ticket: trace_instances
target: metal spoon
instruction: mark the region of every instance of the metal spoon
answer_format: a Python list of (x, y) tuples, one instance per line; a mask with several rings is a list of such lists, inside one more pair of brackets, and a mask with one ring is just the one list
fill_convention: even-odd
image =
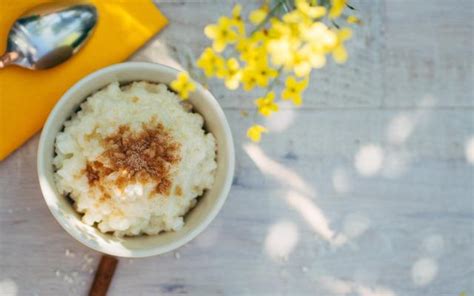
[(97, 14), (96, 9), (93, 5), (81, 3), (73, 4), (64, 4), (50, 3), (35, 7), (20, 17), (13, 25), (8, 36), (6, 53), (0, 57), (0, 69), (12, 64), (35, 70), (51, 68), (67, 60), (81, 48), (90, 36), (97, 22)]

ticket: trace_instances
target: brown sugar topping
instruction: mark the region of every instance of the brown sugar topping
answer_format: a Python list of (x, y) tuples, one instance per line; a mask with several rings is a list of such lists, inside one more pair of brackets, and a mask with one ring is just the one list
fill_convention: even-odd
[(143, 125), (143, 130), (139, 132), (132, 132), (128, 126), (120, 126), (117, 132), (104, 140), (105, 151), (99, 158), (100, 161), (88, 162), (86, 169), (86, 174), (90, 185), (93, 186), (103, 178), (114, 172), (119, 172), (119, 176), (115, 179), (116, 185), (121, 189), (131, 182), (140, 182), (155, 181), (157, 184), (155, 191), (160, 194), (165, 195), (169, 195), (172, 183), (170, 173), (171, 167), (180, 161), (180, 147), (179, 143), (175, 142), (171, 135), (162, 124), (158, 124), (151, 128)]
[(99, 177), (99, 172), (94, 168), (90, 162), (88, 162), (86, 166), (86, 174), (90, 185), (92, 185), (96, 183), (100, 178)]

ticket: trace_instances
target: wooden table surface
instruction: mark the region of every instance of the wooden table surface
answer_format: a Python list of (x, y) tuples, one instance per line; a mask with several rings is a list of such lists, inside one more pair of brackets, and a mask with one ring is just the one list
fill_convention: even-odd
[[(218, 83), (212, 83), (211, 87), (225, 111), (235, 138), (237, 164), (233, 186), (229, 198), (218, 217), (203, 234), (176, 252), (145, 259), (121, 259), (109, 295), (375, 295), (380, 296), (399, 295), (474, 295), (474, 181), (473, 0), (446, 1), (442, 0), (418, 1), (399, 0), (353, 1), (365, 22), (349, 45), (350, 59), (344, 66), (331, 65), (314, 75), (303, 108), (287, 108), (266, 122), (273, 131), (258, 145), (250, 144), (245, 137), (245, 129), (253, 121), (240, 115), (240, 111), (252, 108), (253, 95), (241, 92), (228, 92)], [(49, 212), (42, 198), (36, 175), (36, 152), (38, 139), (37, 135), (0, 164), (0, 295), (86, 295), (100, 255), (77, 242), (60, 227)], [(171, 24), (134, 56), (133, 60), (159, 62), (179, 66), (170, 56), (171, 48), (179, 48), (178, 57), (187, 52), (196, 55), (208, 44), (202, 33), (203, 26), (229, 11), (233, 1), (161, 1), (157, 4), (169, 18)], [(248, 0), (243, 3), (252, 6), (254, 1)]]

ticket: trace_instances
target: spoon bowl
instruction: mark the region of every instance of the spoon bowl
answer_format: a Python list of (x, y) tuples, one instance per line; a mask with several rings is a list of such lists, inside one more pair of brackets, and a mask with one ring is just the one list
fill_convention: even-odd
[(85, 43), (90, 37), (97, 22), (97, 13), (96, 8), (91, 4), (81, 3), (71, 4), (50, 3), (41, 5), (35, 7), (24, 14), (13, 24), (8, 36), (6, 53), (0, 57), (0, 68), (13, 64), (26, 68), (34, 70), (48, 69), (64, 62), (77, 52)]

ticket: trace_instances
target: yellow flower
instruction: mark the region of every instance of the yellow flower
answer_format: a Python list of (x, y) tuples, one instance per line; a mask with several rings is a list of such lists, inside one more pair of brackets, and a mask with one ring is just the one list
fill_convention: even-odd
[(246, 61), (249, 57), (251, 54), (254, 44), (247, 38), (240, 38), (235, 47), (236, 49), (240, 54), (240, 59), (244, 61)]
[(268, 62), (267, 53), (263, 46), (256, 46), (247, 44), (245, 51), (241, 50), (241, 58), (248, 64), (242, 71), (242, 81), (244, 90), (248, 91), (252, 89), (256, 86), (264, 87), (268, 85), (269, 81), (277, 76), (277, 71), (269, 66)]
[(270, 35), (274, 38), (276, 38), (284, 36), (289, 36), (293, 33), (289, 23), (285, 22), (281, 22), (279, 19), (273, 18), (270, 21), (271, 26), (269, 30), (269, 35)]
[(297, 76), (302, 77), (308, 75), (311, 70), (312, 65), (311, 62), (311, 57), (312, 51), (306, 46), (299, 50), (298, 49), (301, 45), (301, 41), (295, 38), (287, 37), (283, 37), (270, 41), (267, 46), (267, 49), (271, 57), (273, 64), (277, 66), (284, 66), (285, 70), (290, 71), (294, 71)]
[[(272, 34), (272, 39), (283, 38), (289, 38), (291, 42), (301, 43), (301, 33), (300, 29), (305, 26), (309, 26), (311, 24), (312, 20), (296, 10), (283, 16), (283, 22), (274, 22), (272, 30), (270, 31), (273, 35)], [(297, 48), (297, 45), (294, 46)]]
[(226, 17), (221, 17), (217, 24), (213, 24), (206, 26), (204, 32), (207, 37), (213, 40), (213, 48), (218, 52), (222, 52), (228, 44), (235, 43), (237, 40), (238, 35), (232, 28), (233, 23), (232, 20)]
[(233, 7), (232, 12), (232, 18), (237, 20), (241, 21), (241, 16), (242, 6), (239, 4), (237, 4)]
[(223, 77), (225, 81), (225, 84), (228, 89), (234, 90), (238, 88), (242, 75), (238, 61), (236, 58), (230, 58), (227, 62), (224, 70)]
[(286, 79), (285, 84), (285, 88), (282, 93), (282, 98), (285, 100), (291, 100), (294, 104), (298, 106), (301, 105), (302, 101), (302, 93), (306, 88), (308, 85), (308, 78), (302, 79), (304, 80), (298, 81), (294, 77), (290, 76)]
[(267, 60), (267, 53), (264, 46), (268, 40), (267, 34), (262, 31), (258, 31), (253, 34), (247, 38), (239, 38), (239, 39), (235, 47), (240, 54), (240, 59), (248, 63), (253, 63), (254, 61), (262, 59)]
[(285, 65), (287, 69), (291, 68), (294, 54), (298, 49), (301, 45), (302, 41), (301, 37), (299, 35), (298, 29), (299, 23), (288, 23), (282, 22), (278, 20), (271, 20), (271, 26), (269, 32), (270, 38), (266, 45), (266, 48), (271, 58), (273, 64), (277, 66)]
[(333, 50), (337, 43), (337, 37), (335, 33), (328, 29), (326, 25), (319, 22), (315, 22), (302, 33), (302, 38), (308, 42), (301, 48), (299, 52), (306, 59), (303, 59), (303, 63), (298, 76), (306, 76), (305, 72), (308, 73), (306, 62), (308, 62), (314, 68), (322, 68), (326, 63), (326, 53), (327, 53)]
[(329, 30), (325, 24), (321, 22), (314, 22), (308, 26), (304, 26), (300, 25), (300, 29), (302, 39), (309, 42), (315, 42), (321, 44), (326, 44), (332, 40), (335, 44), (335, 34)]
[(351, 15), (347, 17), (347, 20), (346, 18), (347, 23), (352, 24), (361, 24), (361, 20), (357, 17), (353, 15)]
[(232, 17), (231, 19), (232, 21), (234, 26), (237, 27), (239, 34), (243, 36), (244, 34), (245, 36), (245, 25), (242, 19), (241, 14), (242, 7), (240, 4), (236, 4), (233, 8), (231, 13)]
[(216, 54), (212, 48), (208, 47), (203, 52), (197, 61), (197, 66), (202, 69), (207, 77), (211, 77), (215, 75), (221, 78), (222, 77), (221, 73), (224, 66), (224, 60), (220, 55)]
[(297, 24), (303, 22), (311, 22), (311, 19), (305, 14), (299, 10), (294, 10), (290, 12), (283, 15), (283, 21), (288, 24)]
[(307, 76), (311, 71), (311, 66), (312, 68), (311, 62), (309, 56), (305, 54), (304, 50), (300, 50), (302, 51), (295, 52), (292, 59), (291, 63), (287, 63), (287, 70), (288, 68), (292, 69), (296, 76), (301, 77)]
[(264, 6), (260, 8), (252, 11), (249, 16), (249, 19), (252, 24), (257, 25), (264, 21), (268, 14), (268, 7), (266, 6)]
[(269, 66), (266, 60), (259, 60), (254, 64), (256, 75), (256, 84), (261, 87), (265, 87), (268, 86), (269, 81), (274, 78), (278, 75), (278, 72), (274, 69)]
[(278, 39), (273, 40), (268, 43), (267, 48), (271, 56), (272, 63), (278, 66), (288, 63), (289, 60), (291, 60), (294, 49), (294, 45), (289, 38), (282, 37)]
[(242, 71), (242, 78), (243, 88), (245, 91), (249, 91), (253, 89), (256, 85), (257, 81), (257, 75), (255, 70), (253, 67), (247, 66)]
[(177, 92), (179, 96), (183, 99), (187, 99), (189, 97), (189, 93), (194, 91), (196, 88), (195, 84), (191, 81), (187, 72), (180, 72), (177, 77), (177, 79), (171, 82), (171, 88)]
[(295, 2), (297, 9), (303, 13), (304, 14), (311, 18), (319, 18), (323, 17), (326, 13), (326, 8), (322, 6), (312, 6), (305, 0), (296, 0)]
[(346, 3), (346, 0), (331, 0), (331, 8), (329, 12), (329, 15), (330, 19), (334, 19), (340, 16), (345, 7)]
[(260, 125), (256, 124), (253, 124), (247, 131), (247, 137), (251, 139), (254, 142), (260, 142), (262, 133), (267, 133), (268, 131), (266, 128)]
[(352, 34), (352, 30), (348, 28), (342, 28), (336, 32), (337, 40), (337, 42), (332, 52), (333, 59), (339, 64), (344, 63), (347, 59), (348, 55), (343, 42), (351, 38)]
[(266, 63), (268, 61), (267, 54), (265, 47), (262, 46), (254, 43), (250, 40), (249, 42), (245, 44), (241, 44), (240, 49), (240, 58), (244, 61), (249, 65), (253, 65), (260, 62), (262, 63)]
[(266, 45), (270, 38), (270, 37), (268, 29), (265, 28), (265, 29), (260, 30), (253, 33), (249, 38), (251, 42), (258, 46), (262, 46)]
[[(315, 42), (308, 44), (303, 48), (300, 51), (303, 55), (307, 57), (307, 61), (312, 66), (310, 67), (318, 69), (324, 67), (326, 63), (326, 59), (325, 52), (322, 47), (320, 43), (316, 42)], [(307, 74), (303, 75), (300, 75), (305, 73), (300, 73), (299, 77), (304, 76), (308, 75)]]
[(258, 108), (258, 111), (264, 116), (268, 116), (273, 112), (277, 112), (278, 110), (278, 106), (275, 102), (274, 104), (275, 93), (272, 91), (268, 93), (264, 97), (258, 98), (258, 99), (254, 101)]

